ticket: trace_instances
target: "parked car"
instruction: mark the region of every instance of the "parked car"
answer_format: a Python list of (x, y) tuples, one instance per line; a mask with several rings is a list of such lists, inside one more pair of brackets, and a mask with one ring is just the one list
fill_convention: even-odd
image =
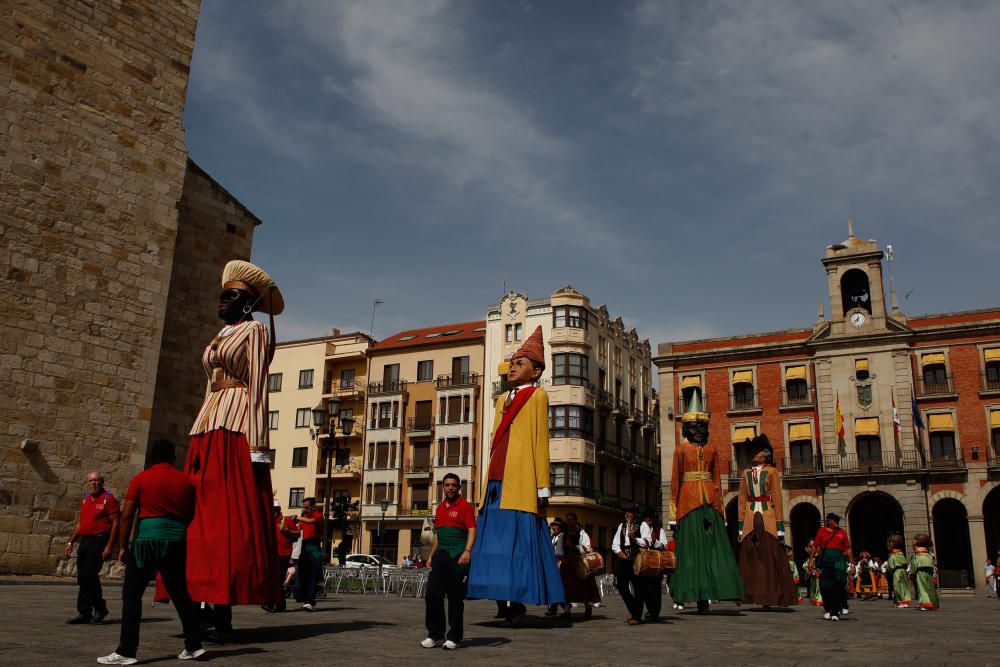
[(343, 567), (352, 568), (377, 568), (381, 566), (384, 569), (399, 569), (398, 566), (383, 556), (367, 554), (348, 554)]

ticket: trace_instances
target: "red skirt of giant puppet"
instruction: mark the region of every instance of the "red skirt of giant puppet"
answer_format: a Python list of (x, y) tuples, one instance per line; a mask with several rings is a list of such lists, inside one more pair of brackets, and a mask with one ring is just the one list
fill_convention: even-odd
[(187, 578), (189, 595), (195, 601), (227, 605), (269, 605), (278, 603), (281, 594), (278, 570), (276, 535), (271, 517), (273, 500), (269, 468), (252, 464), (246, 436), (221, 428), (191, 437), (185, 468), (196, 489), (196, 507), (194, 517), (187, 531)]

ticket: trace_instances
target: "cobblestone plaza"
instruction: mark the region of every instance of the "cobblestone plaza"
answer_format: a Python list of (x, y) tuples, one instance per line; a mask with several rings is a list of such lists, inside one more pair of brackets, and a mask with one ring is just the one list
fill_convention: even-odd
[[(837, 624), (825, 622), (813, 607), (799, 606), (789, 611), (767, 611), (730, 604), (715, 605), (713, 616), (701, 617), (692, 612), (667, 612), (662, 623), (630, 627), (624, 624), (624, 609), (618, 597), (609, 597), (590, 620), (570, 624), (543, 617), (541, 608), (531, 610), (524, 627), (515, 630), (492, 618), (496, 606), (484, 600), (466, 603), (466, 638), (459, 651), (423, 650), (417, 644), (425, 637), (423, 600), (354, 595), (327, 597), (313, 613), (297, 610), (271, 615), (251, 606), (234, 608), (234, 639), (224, 646), (206, 642), (207, 658), (217, 665), (294, 665), (323, 663), (396, 665), (433, 662), (456, 664), (727, 665), (760, 665), (762, 647), (768, 647), (767, 664), (882, 665), (920, 662), (929, 665), (1000, 664), (992, 637), (991, 622), (1000, 615), (1000, 603), (990, 598), (944, 597), (941, 612), (893, 609), (886, 601), (853, 602), (852, 613)], [(105, 593), (112, 611), (107, 622), (99, 626), (65, 626), (62, 621), (73, 614), (76, 587), (59, 585), (0, 585), (0, 662), (10, 664), (88, 665), (115, 649), (119, 634), (120, 587), (107, 585)], [(151, 606), (151, 593), (147, 591), (139, 656), (141, 663), (173, 662), (182, 647), (179, 623), (171, 606)]]

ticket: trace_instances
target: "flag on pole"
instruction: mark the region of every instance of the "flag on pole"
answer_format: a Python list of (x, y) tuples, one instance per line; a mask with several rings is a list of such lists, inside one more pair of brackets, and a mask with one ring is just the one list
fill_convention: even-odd
[(894, 387), (892, 389), (892, 420), (894, 432), (894, 440), (897, 444), (899, 440), (901, 422), (899, 416), (895, 400)]
[(835, 429), (839, 440), (843, 440), (845, 436), (844, 420), (839, 399), (839, 392), (836, 399), (835, 418)]
[(919, 430), (924, 430), (924, 425), (918, 406), (915, 395), (911, 393), (911, 404), (913, 420), (915, 428)]

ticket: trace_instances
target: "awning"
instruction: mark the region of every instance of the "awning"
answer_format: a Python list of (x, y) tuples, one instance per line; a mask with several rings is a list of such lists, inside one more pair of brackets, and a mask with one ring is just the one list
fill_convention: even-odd
[(990, 410), (990, 424), (991, 428), (1000, 428), (1000, 409)]
[(756, 428), (752, 426), (747, 427), (739, 427), (734, 430), (733, 437), (733, 444), (738, 445), (742, 444), (748, 439), (752, 439), (756, 437)]
[(870, 417), (868, 418), (859, 418), (855, 419), (855, 436), (880, 436), (879, 421), (877, 417)]
[(732, 384), (734, 385), (743, 383), (748, 384), (753, 384), (753, 372), (749, 370), (744, 371), (737, 371), (732, 374)]
[(812, 429), (810, 423), (798, 423), (789, 425), (789, 441), (811, 440), (812, 436)]
[(869, 363), (867, 358), (862, 359), (855, 359), (855, 369), (856, 373), (869, 370)]
[(797, 366), (792, 366), (786, 367), (785, 374), (785, 381), (796, 380), (806, 380), (806, 367), (802, 364)]
[(701, 387), (701, 379), (699, 375), (689, 375), (687, 376), (683, 376), (681, 384), (681, 389), (686, 389), (694, 387)]
[(921, 355), (921, 365), (924, 366), (935, 364), (945, 364), (945, 358), (944, 353), (929, 353)]
[(932, 432), (939, 431), (954, 431), (954, 426), (953, 417), (951, 413), (928, 414), (928, 430)]
[(988, 348), (984, 350), (984, 358), (986, 362), (991, 362), (1000, 361), (1000, 348)]
[(498, 366), (498, 375), (506, 375), (509, 370), (510, 364), (508, 361), (502, 361)]

